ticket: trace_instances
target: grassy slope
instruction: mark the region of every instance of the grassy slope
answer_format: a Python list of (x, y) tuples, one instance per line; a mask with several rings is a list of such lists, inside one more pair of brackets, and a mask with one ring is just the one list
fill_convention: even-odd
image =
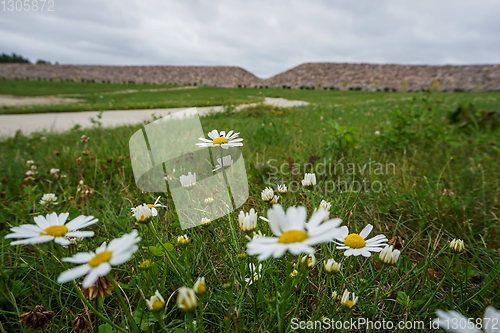
[[(500, 152), (499, 134), (487, 131), (459, 132), (449, 127), (443, 119), (447, 111), (460, 103), (473, 102), (480, 108), (500, 109), (500, 93), (420, 94), (262, 90), (265, 95), (305, 100), (322, 104), (291, 110), (258, 107), (241, 113), (218, 114), (201, 119), (204, 129), (236, 129), (245, 140), (243, 149), (250, 186), (250, 201), (260, 215), (264, 215), (269, 206), (260, 200), (260, 192), (266, 185), (266, 167), (260, 163), (279, 166), (284, 163), (283, 171), (288, 171), (288, 159), (292, 158), (302, 174), (311, 154), (335, 160), (345, 157), (343, 163), (394, 163), (396, 172), (377, 176), (360, 173), (329, 175), (330, 179), (380, 181), (384, 187), (382, 192), (305, 192), (283, 195), (280, 200), (284, 206), (305, 205), (309, 212), (323, 199), (333, 202), (332, 216), (339, 216), (354, 230), (359, 232), (368, 222), (376, 226), (372, 236), (382, 231), (387, 237), (400, 236), (406, 241), (400, 264), (375, 281), (379, 288), (370, 288), (361, 295), (352, 316), (398, 321), (402, 319), (427, 321), (435, 316), (435, 309), (455, 309), (471, 317), (482, 317), (485, 305), (491, 304), (499, 308), (499, 266)], [(54, 192), (60, 199), (57, 212), (69, 211), (71, 215), (92, 214), (100, 218), (100, 225), (92, 228), (97, 234), (95, 239), (83, 243), (79, 251), (95, 248), (102, 241), (129, 231), (131, 227), (138, 228), (144, 239), (143, 245), (154, 245), (155, 241), (143, 226), (133, 225), (130, 215), (130, 203), (153, 202), (157, 194), (142, 193), (135, 186), (129, 160), (120, 161), (119, 157), (128, 155), (128, 138), (141, 127), (133, 126), (111, 130), (93, 129), (46, 136), (46, 143), (39, 136), (10, 138), (0, 146), (1, 191), (4, 203), (0, 208), (0, 223), (5, 235), (7, 227), (32, 222), (32, 216), (44, 212), (38, 201), (43, 193)], [(182, 232), (177, 222), (172, 199), (167, 193), (161, 201), (169, 207), (161, 210), (155, 225), (163, 241), (175, 242), (177, 236), (186, 233), (195, 240), (184, 254), (189, 253), (188, 266), (193, 276), (206, 275), (210, 291), (203, 301), (206, 330), (221, 331), (225, 324), (224, 319), (242, 291), (242, 278), (249, 276), (246, 260), (238, 261), (235, 254), (244, 250), (244, 236), (240, 235), (241, 249), (230, 249), (227, 217), (214, 222), (210, 229), (195, 228)], [(5, 240), (2, 245), (1, 265), (7, 277), (2, 287), (15, 294), (16, 306), (4, 292), (0, 296), (0, 312), (4, 325), (17, 328), (16, 307), (22, 312), (41, 302), (57, 313), (53, 331), (64, 330), (70, 309), (75, 313), (82, 311), (82, 305), (71, 292), (70, 285), (58, 285), (50, 275), (63, 269), (55, 260), (40, 261), (32, 247), (14, 248)], [(288, 255), (281, 259), (265, 261), (264, 276), (258, 285), (251, 288), (252, 299), (243, 292), (238, 321), (243, 331), (277, 331), (276, 303), (284, 293), (286, 262), (296, 261), (296, 257)], [(285, 329), (294, 315), (305, 321), (317, 314), (340, 319), (345, 315), (330, 296), (333, 290), (341, 293), (338, 276), (328, 285), (322, 266), (295, 279), (296, 288), (285, 306)], [(152, 287), (143, 273), (131, 270), (143, 259), (164, 260), (142, 249), (130, 262), (114, 270), (133, 304), (142, 310), (145, 306), (137, 286), (148, 296), (157, 288), (167, 297), (184, 283), (168, 266), (159, 263), (153, 276), (160, 276), (156, 287)], [(442, 279), (451, 258), (445, 244), (453, 237), (464, 238), (468, 251), (456, 258), (448, 278), (427, 309), (419, 313)], [(348, 280), (356, 292), (381, 269), (375, 259), (360, 259)], [(398, 108), (415, 119), (393, 143), (390, 138), (400, 120), (390, 113)], [(22, 188), (27, 159), (37, 160), (41, 180)], [(87, 200), (69, 200), (75, 193), (81, 178), (97, 192)], [(316, 253), (318, 262), (331, 257), (342, 261), (342, 254), (330, 245), (321, 245)], [(184, 317), (170, 302), (165, 319), (174, 327), (182, 327)], [(107, 316), (116, 315), (117, 302), (108, 297), (105, 302)], [(53, 179), (47, 171), (56, 167), (69, 176), (65, 179)], [(343, 141), (344, 152), (339, 151), (337, 138), (345, 131), (355, 133)], [(80, 144), (79, 137), (84, 133), (92, 138), (87, 145)], [(294, 179), (289, 175), (278, 175), (279, 180), (290, 184)], [(222, 288), (223, 283), (238, 281), (239, 287)], [(269, 228), (259, 221), (259, 229), (269, 235)], [(410, 297), (408, 307), (401, 302), (401, 295)], [(445, 188), (455, 192), (451, 197), (442, 195)], [(90, 151), (90, 156), (81, 156), (83, 149)], [(41, 245), (42, 251), (51, 251), (49, 246)], [(380, 300), (374, 304), (375, 294)]]

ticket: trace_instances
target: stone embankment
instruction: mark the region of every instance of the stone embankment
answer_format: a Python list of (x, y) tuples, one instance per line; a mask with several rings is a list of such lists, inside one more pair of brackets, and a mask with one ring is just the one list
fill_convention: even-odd
[(0, 78), (6, 79), (118, 83), (138, 83), (231, 87), (269, 87), (295, 89), (315, 89), (415, 91), (429, 89), (445, 91), (500, 91), (500, 65), (431, 66), (415, 65), (392, 65), (329, 63), (306, 63), (264, 80), (239, 67), (213, 66), (117, 66), (26, 64), (0, 64)]

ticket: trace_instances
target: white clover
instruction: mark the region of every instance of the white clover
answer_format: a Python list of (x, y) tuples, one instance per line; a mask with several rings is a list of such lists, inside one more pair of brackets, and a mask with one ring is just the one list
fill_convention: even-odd
[(379, 256), (379, 260), (386, 264), (390, 265), (395, 264), (398, 260), (400, 255), (400, 251), (396, 249), (397, 250), (394, 250), (392, 245), (388, 245), (380, 252)]
[(350, 256), (352, 255), (357, 256), (362, 255), (365, 257), (370, 257), (372, 252), (381, 252), (383, 248), (387, 245), (387, 238), (383, 235), (378, 235), (368, 240), (365, 239), (369, 235), (373, 228), (372, 224), (368, 224), (361, 232), (360, 234), (349, 234), (347, 226), (340, 227), (341, 231), (335, 238), (341, 242), (334, 241), (336, 248), (342, 250), (346, 250), (344, 253), (345, 256)]
[[(160, 195), (153, 204), (143, 204), (147, 206), (151, 211), (152, 216), (156, 216), (158, 215), (158, 211), (157, 211), (156, 207), (162, 207), (166, 208), (167, 207), (158, 203), (158, 202), (161, 197)], [(137, 206), (139, 207), (131, 208), (131, 209), (133, 213), (141, 206)]]
[(302, 185), (307, 187), (311, 187), (316, 185), (316, 177), (314, 173), (306, 173), (303, 180), (302, 181)]
[(190, 189), (196, 185), (196, 173), (192, 174), (191, 172), (188, 172), (188, 175), (181, 175), (180, 178), (180, 182), (183, 188), (188, 189)]
[(47, 193), (43, 195), (41, 201), (40, 199), (40, 204), (45, 205), (53, 204), (57, 204), (57, 200), (58, 198), (54, 195), (56, 194), (51, 193)]
[(165, 305), (165, 301), (163, 297), (161, 295), (158, 290), (156, 290), (155, 295), (151, 296), (149, 300), (146, 300), (147, 308), (148, 306), (149, 311), (153, 312), (157, 312), (163, 309)]
[(464, 251), (465, 251), (465, 245), (463, 241), (463, 240), (458, 239), (454, 239), (450, 242), (449, 246), (452, 252), (460, 253)]
[(274, 190), (270, 187), (266, 187), (261, 193), (261, 197), (263, 201), (271, 201), (274, 197)]
[(66, 223), (69, 213), (64, 213), (57, 215), (56, 213), (46, 214), (46, 217), (41, 215), (34, 217), (35, 225), (23, 225), (9, 229), (14, 233), (6, 235), (5, 238), (25, 238), (21, 240), (11, 242), (11, 245), (28, 244), (37, 244), (52, 241), (62, 245), (68, 245), (72, 242), (65, 237), (75, 237), (79, 238), (84, 237), (94, 237), (94, 231), (78, 231), (78, 230), (92, 225), (99, 220), (91, 216), (85, 216), (81, 215)]
[(257, 214), (253, 208), (252, 207), (248, 213), (243, 213), (245, 212), (241, 211), (238, 217), (239, 219), (239, 225), (241, 230), (245, 232), (250, 232), (254, 230), (256, 228), (257, 224), (257, 218), (258, 218)]
[[(458, 333), (478, 333), (482, 332), (491, 333), (498, 333), (500, 329), (500, 311), (497, 311), (493, 306), (488, 306), (485, 311), (481, 324), (480, 329), (475, 325), (470, 328), (470, 317), (469, 319), (455, 311), (447, 311), (437, 310), (436, 313), (438, 318), (434, 319), (434, 324), (436, 324), (447, 332)], [(478, 320), (473, 320), (471, 324), (476, 324)]]
[(228, 168), (232, 166), (233, 165), (233, 161), (231, 156), (230, 155), (226, 156), (223, 156), (222, 162), (220, 158), (217, 158), (217, 163), (218, 163), (213, 171), (214, 172), (223, 168)]
[(27, 160), (26, 163), (29, 167), (30, 166), (34, 164), (35, 162), (32, 160)]
[(107, 246), (105, 241), (101, 246), (97, 248), (95, 252), (79, 253), (67, 258), (63, 258), (62, 261), (81, 265), (66, 271), (60, 274), (57, 280), (58, 283), (65, 283), (83, 276), (86, 276), (82, 284), (82, 288), (88, 288), (94, 284), (99, 278), (108, 274), (113, 266), (119, 265), (129, 260), (138, 249), (137, 243), (142, 239), (138, 235), (137, 230), (133, 230), (130, 234), (126, 234), (120, 238), (114, 239)]
[(60, 171), (60, 169), (52, 168), (50, 170), (50, 174), (55, 175), (57, 175)]
[(258, 264), (260, 265), (257, 267), (252, 263), (249, 263), (249, 267), (252, 278), (245, 278), (244, 282), (245, 281), (248, 285), (251, 285), (258, 280), (261, 276), (262, 264)]
[(242, 146), (244, 144), (240, 142), (244, 140), (242, 138), (238, 138), (239, 133), (235, 133), (231, 130), (226, 135), (225, 131), (219, 132), (215, 129), (208, 133), (208, 137), (212, 140), (210, 140), (203, 138), (198, 139), (203, 142), (196, 143), (197, 146), (202, 147), (215, 147), (219, 146), (224, 149), (227, 149), (231, 147)]
[(328, 213), (322, 209), (313, 215), (306, 225), (307, 212), (305, 207), (289, 207), (285, 213), (281, 205), (275, 204), (267, 213), (268, 219), (262, 218), (268, 222), (272, 232), (278, 237), (260, 237), (252, 239), (247, 245), (247, 253), (250, 255), (257, 255), (260, 261), (265, 260), (271, 256), (278, 258), (285, 254), (286, 250), (296, 255), (301, 253), (305, 253), (309, 254), (314, 253), (313, 245), (330, 241), (335, 237), (339, 235), (340, 230), (338, 227), (343, 220), (336, 218), (323, 223), (324, 216)]
[(324, 200), (322, 200), (319, 206), (319, 208), (323, 209), (327, 211), (330, 211), (332, 204)]

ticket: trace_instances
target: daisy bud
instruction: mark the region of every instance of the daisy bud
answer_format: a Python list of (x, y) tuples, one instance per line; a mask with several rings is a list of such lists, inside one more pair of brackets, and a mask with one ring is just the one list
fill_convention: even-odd
[(324, 200), (322, 200), (319, 206), (320, 209), (323, 209), (327, 211), (330, 211), (332, 204)]
[(352, 296), (352, 300), (349, 300), (350, 294), (350, 292), (346, 290), (345, 290), (341, 299), (341, 305), (345, 310), (349, 310), (353, 308), (357, 302), (358, 298), (354, 293), (353, 291)]
[(184, 247), (190, 244), (191, 243), (191, 239), (186, 235), (182, 235), (177, 238), (177, 245)]
[(397, 262), (400, 255), (400, 251), (398, 250), (393, 250), (393, 246), (392, 245), (388, 245), (380, 252), (379, 256), (379, 260), (386, 264), (387, 264), (391, 265), (396, 263)]
[(148, 270), (153, 267), (153, 262), (150, 260), (143, 260), (139, 265), (139, 269), (144, 271)]
[(203, 217), (201, 221), (201, 225), (204, 226), (209, 226), (211, 224), (211, 220), (207, 218)]
[(283, 194), (287, 192), (287, 188), (286, 185), (282, 184), (284, 185), (278, 185), (277, 187), (277, 191), (281, 194)]
[(180, 178), (180, 182), (183, 188), (187, 190), (191, 190), (196, 184), (196, 173), (192, 174), (191, 172), (188, 172), (188, 175), (181, 175)]
[(238, 258), (244, 260), (242, 259), (246, 259), (247, 255), (245, 252), (242, 252), (238, 254)]
[(463, 240), (458, 239), (454, 239), (450, 242), (450, 246), (449, 244), (451, 251), (452, 251), (456, 253), (460, 253), (464, 251), (465, 251), (465, 246)]
[(252, 207), (249, 212), (250, 213), (245, 213), (241, 211), (238, 218), (239, 218), (239, 225), (241, 230), (245, 232), (251, 232), (256, 229), (257, 223), (257, 214), (256, 214), (254, 209)]
[(178, 289), (178, 291), (177, 306), (184, 312), (190, 312), (194, 310), (197, 306), (197, 301), (195, 293), (196, 292), (192, 289), (187, 287), (182, 287)]
[(214, 202), (214, 198), (212, 197), (208, 197), (204, 199), (204, 204), (206, 205), (210, 205)]
[(329, 260), (324, 263), (324, 268), (327, 273), (330, 274), (334, 274), (339, 272), (341, 267), (340, 263), (337, 262), (333, 259), (327, 259)]
[(334, 301), (339, 300), (339, 296), (337, 292), (335, 291), (333, 291), (331, 296)]
[(193, 287), (194, 292), (199, 295), (200, 295), (206, 292), (206, 288), (205, 279), (204, 277), (199, 277), (196, 281)]
[(165, 306), (165, 302), (163, 298), (159, 292), (158, 293), (158, 289), (152, 297), (148, 300), (146, 300), (147, 306), (150, 312), (157, 312), (161, 311), (164, 307)]
[(303, 180), (302, 181), (302, 185), (305, 187), (311, 187), (316, 185), (316, 177), (314, 173), (306, 173)]
[(276, 195), (274, 195), (274, 196), (270, 202), (270, 204), (277, 204), (279, 199), (280, 198)]
[(306, 262), (306, 258), (307, 260), (307, 265), (309, 268), (313, 268), (316, 264), (316, 259), (314, 255), (315, 254), (309, 254), (309, 256), (308, 257), (304, 257), (301, 259), (301, 263), (302, 263)]
[(298, 276), (298, 272), (295, 268), (290, 274), (290, 277), (293, 279), (297, 277)]
[(135, 216), (137, 222), (140, 223), (148, 223), (152, 218), (153, 217), (151, 209), (145, 204), (144, 204), (135, 208), (134, 213), (134, 218)]

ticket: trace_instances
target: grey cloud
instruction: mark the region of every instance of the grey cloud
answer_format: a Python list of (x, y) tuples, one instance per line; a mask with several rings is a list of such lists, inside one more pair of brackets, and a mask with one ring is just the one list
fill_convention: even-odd
[(491, 0), (398, 1), (394, 0), (368, 1), (308, 1), (286, 0), (248, 2), (223, 0), (217, 1), (192, 0), (183, 2), (154, 0), (144, 1), (122, 0), (109, 0), (67, 1), (55, 0), (54, 12), (1, 12), (0, 32), (3, 36), (0, 45), (0, 52), (16, 52), (35, 60), (39, 58), (73, 64), (160, 65), (225, 65), (240, 66), (261, 77), (268, 77), (305, 62), (347, 62), (437, 64), (500, 63), (500, 22), (497, 18), (500, 10), (500, 2)]

